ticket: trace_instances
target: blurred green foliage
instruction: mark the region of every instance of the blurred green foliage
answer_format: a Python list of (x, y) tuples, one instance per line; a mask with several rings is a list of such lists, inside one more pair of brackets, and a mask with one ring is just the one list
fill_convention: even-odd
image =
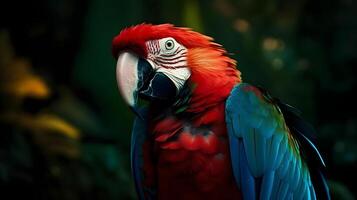
[(187, 26), (211, 36), (228, 50), (237, 61), (244, 81), (263, 86), (276, 96), (302, 110), (303, 116), (313, 123), (317, 130), (321, 150), (327, 161), (329, 182), (334, 199), (354, 199), (357, 193), (354, 189), (357, 165), (357, 129), (356, 102), (357, 28), (357, 3), (351, 0), (329, 1), (280, 1), (276, 0), (262, 1), (232, 0), (132, 0), (128, 1), (108, 0), (103, 1), (67, 0), (60, 1), (48, 0), (29, 2), (15, 1), (0, 3), (0, 106), (2, 111), (0, 115), (0, 187), (2, 191), (0, 199), (16, 199), (20, 198), (43, 199), (135, 199), (129, 160), (130, 132), (133, 116), (119, 97), (115, 79), (115, 62), (110, 52), (112, 38), (124, 27), (144, 22), (155, 23), (172, 23), (179, 26)]

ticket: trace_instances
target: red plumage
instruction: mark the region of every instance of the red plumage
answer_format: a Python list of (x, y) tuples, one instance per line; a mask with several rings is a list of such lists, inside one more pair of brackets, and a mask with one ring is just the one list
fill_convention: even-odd
[(114, 37), (112, 44), (112, 53), (115, 58), (117, 58), (119, 52), (124, 49), (130, 49), (137, 53), (137, 54), (141, 56), (146, 57), (147, 53), (145, 46), (146, 41), (158, 39), (168, 37), (172, 37), (187, 48), (203, 47), (214, 44), (209, 41), (212, 39), (197, 32), (191, 31), (187, 28), (182, 28), (172, 26), (174, 25), (168, 24), (155, 25), (147, 24), (141, 24), (134, 26), (122, 30), (118, 36)]
[[(169, 117), (171, 122), (166, 119), (156, 122), (152, 131), (155, 138), (155, 153), (157, 161), (157, 169), (156, 174), (159, 184), (158, 191), (159, 199), (240, 199), (240, 193), (234, 181), (231, 167), (227, 135), (224, 118), (224, 101), (212, 108), (208, 109), (189, 121), (177, 119), (173, 124), (172, 120), (172, 116)], [(181, 130), (177, 131), (176, 127), (181, 127)], [(154, 131), (159, 129), (159, 132)]]
[(121, 50), (128, 49), (145, 58), (148, 54), (145, 45), (146, 41), (168, 37), (172, 37), (188, 49), (187, 58), (187, 63), (191, 73), (189, 81), (193, 89), (186, 113), (189, 113), (190, 117), (179, 117), (174, 114), (169, 114), (162, 118), (150, 120), (149, 124), (152, 140), (144, 144), (144, 172), (145, 182), (147, 186), (157, 185), (159, 199), (240, 199), (240, 194), (232, 173), (225, 118), (225, 101), (232, 89), (240, 81), (240, 73), (235, 67), (235, 61), (226, 56), (226, 51), (217, 44), (213, 42), (211, 38), (185, 28), (178, 28), (168, 24), (158, 25), (143, 24), (125, 29), (113, 39), (113, 54), (115, 58)]

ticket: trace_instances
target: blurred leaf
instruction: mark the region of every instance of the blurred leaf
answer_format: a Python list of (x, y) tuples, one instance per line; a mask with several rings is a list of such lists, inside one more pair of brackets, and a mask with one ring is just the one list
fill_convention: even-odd
[(69, 123), (62, 119), (57, 116), (50, 114), (42, 114), (32, 115), (24, 113), (6, 113), (0, 116), (0, 120), (3, 122), (9, 123), (22, 128), (33, 134), (33, 136), (36, 142), (49, 153), (53, 153), (62, 154), (69, 157), (78, 157), (79, 155), (78, 142), (76, 142), (80, 137), (80, 131), (75, 127)]
[(31, 65), (29, 61), (25, 59), (16, 58), (13, 51), (9, 38), (6, 32), (0, 32), (0, 92), (5, 94), (10, 95), (21, 100), (25, 97), (41, 98), (46, 98), (50, 95), (50, 91), (46, 84), (41, 77), (34, 74), (31, 70)]
[(23, 99), (25, 97), (41, 98), (41, 99), (49, 97), (50, 90), (42, 78), (32, 73), (30, 68), (31, 66), (27, 60), (21, 59), (14, 59), (5, 69), (1, 69), (1, 77), (2, 77), (0, 85), (1, 89), (1, 92), (12, 95), (17, 98)]
[(5, 113), (0, 119), (9, 122), (15, 123), (18, 125), (23, 127), (36, 133), (58, 133), (62, 134), (67, 137), (74, 139), (79, 139), (80, 135), (80, 131), (75, 127), (70, 124), (64, 120), (54, 115), (50, 114), (45, 114), (31, 115), (23, 113), (19, 114), (15, 113)]

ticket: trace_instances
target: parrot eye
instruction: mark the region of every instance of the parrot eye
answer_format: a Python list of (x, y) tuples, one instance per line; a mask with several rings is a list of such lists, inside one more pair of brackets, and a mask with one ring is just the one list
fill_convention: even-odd
[(165, 46), (166, 50), (170, 50), (174, 48), (174, 44), (173, 40), (170, 39), (165, 42)]

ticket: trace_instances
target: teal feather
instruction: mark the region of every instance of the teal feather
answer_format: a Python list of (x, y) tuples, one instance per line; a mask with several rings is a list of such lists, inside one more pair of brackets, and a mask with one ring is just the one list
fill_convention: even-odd
[(279, 188), (281, 183), (281, 178), (275, 174), (277, 173), (275, 172), (274, 182), (273, 183), (272, 190), (271, 199), (277, 199), (277, 196)]
[(289, 159), (290, 159), (291, 154), (287, 153), (289, 154), (285, 153), (288, 151), (287, 142), (287, 141), (283, 135), (281, 142), (279, 146), (279, 149), (277, 153), (277, 157), (274, 163), (274, 167), (273, 167), (274, 169), (281, 165), (283, 162)]
[[(265, 165), (266, 155), (265, 155), (267, 152), (265, 150), (267, 144), (266, 143), (266, 138), (264, 137), (260, 137), (259, 133), (256, 133), (259, 131), (255, 131), (255, 152), (256, 156), (255, 161), (256, 159), (257, 176), (262, 176), (265, 171)], [(255, 128), (254, 130), (256, 130)]]
[[(238, 138), (239, 138), (243, 135), (241, 134), (242, 132), (241, 128), (240, 130), (240, 125), (242, 122), (240, 118), (240, 115), (234, 116), (235, 115), (232, 115), (238, 119), (235, 119), (235, 121), (232, 120), (231, 123), (233, 124), (227, 124), (227, 126), (229, 126), (233, 125), (233, 131), (235, 132), (232, 132), (232, 136), (234, 136)], [(231, 117), (230, 114), (229, 117)]]
[[(293, 108), (281, 103), (262, 90), (249, 85), (250, 84), (241, 83), (234, 88), (226, 102), (226, 111), (227, 127), (230, 141), (230, 146), (232, 161), (232, 166), (235, 178), (242, 191), (244, 198), (253, 197), (249, 193), (256, 189), (259, 190), (260, 199), (287, 199), (316, 198), (314, 187), (311, 183), (310, 173), (307, 167), (306, 162), (301, 156), (300, 152), (305, 150), (300, 148), (300, 141), (304, 140), (318, 153), (316, 146), (307, 138), (301, 138), (291, 134), (290, 128), (294, 128), (293, 124), (298, 118), (288, 118), (290, 123), (286, 125), (285, 118), (290, 116), (285, 113), (294, 112)], [(295, 127), (298, 131), (307, 130), (311, 130), (300, 128), (306, 126), (302, 123)], [(236, 145), (238, 140), (240, 140), (242, 145)], [(238, 152), (238, 149), (243, 149), (244, 153)], [(241, 162), (243, 154), (245, 162)], [(249, 180), (248, 186), (244, 183)], [(251, 185), (254, 181), (254, 186)]]
[(294, 196), (295, 196), (299, 197), (296, 199), (301, 200), (303, 199), (306, 188), (306, 185), (302, 183), (304, 182), (301, 180), (300, 180), (298, 185), (298, 189), (294, 192)]
[(289, 183), (285, 181), (280, 185), (280, 188), (278, 194), (278, 198), (276, 199), (282, 199), (280, 200), (286, 199), (286, 196), (288, 192), (289, 188)]
[[(258, 175), (257, 162), (255, 151), (255, 139), (254, 139), (256, 136), (254, 129), (250, 129), (249, 132), (247, 131), (244, 132), (246, 133), (248, 132), (249, 134), (244, 134), (243, 137), (243, 141), (245, 149), (247, 160), (250, 169), (253, 175), (256, 176)], [(251, 148), (252, 147), (254, 148)]]
[(260, 199), (270, 199), (271, 197), (273, 184), (275, 175), (275, 171), (270, 171), (263, 176), (261, 189), (260, 194)]
[(284, 135), (278, 134), (273, 136), (271, 140), (272, 140), (270, 147), (269, 155), (268, 156), (266, 162), (268, 163), (266, 164), (268, 169), (271, 170), (275, 170), (278, 162), (280, 163), (281, 159), (277, 159), (283, 156), (284, 154), (281, 155), (277, 153), (279, 153), (279, 149), (284, 147), (281, 144), (281, 143), (283, 136)]
[(284, 178), (288, 170), (288, 168), (290, 164), (290, 155), (289, 153), (285, 153), (284, 159), (282, 159), (282, 161), (279, 166), (277, 170), (277, 174), (278, 174), (280, 178)]
[(312, 187), (308, 186), (306, 189), (306, 191), (304, 195), (304, 198), (302, 199), (311, 200), (312, 199), (310, 189)]
[(313, 186), (311, 186), (310, 192), (312, 199), (311, 197), (312, 200), (316, 200), (316, 196), (315, 191)]
[(276, 129), (278, 125), (276, 120), (270, 120), (274, 117), (273, 116), (269, 116), (263, 119), (265, 120), (262, 120), (262, 123), (260, 127), (261, 133), (260, 131), (261, 136), (266, 137), (264, 138), (268, 138), (270, 137), (274, 134), (275, 134)]
[[(240, 173), (242, 180), (241, 185), (241, 189), (246, 192), (243, 193), (244, 200), (245, 199), (256, 199), (255, 180), (255, 179), (252, 175), (248, 167), (247, 159), (245, 151), (244, 145), (241, 140), (240, 142), (239, 140), (239, 163), (241, 164), (240, 167)], [(244, 184), (243, 182), (244, 180)]]
[(305, 170), (301, 168), (301, 161), (302, 160), (298, 159), (296, 165), (294, 173), (294, 178), (292, 179), (296, 181), (292, 184), (293, 191), (296, 191), (299, 183), (300, 183), (300, 176), (301, 170)]
[(294, 179), (294, 175), (296, 168), (296, 159), (292, 159), (289, 166), (287, 175), (286, 176), (287, 180), (289, 181), (291, 190), (293, 189), (292, 187), (294, 183), (296, 180)]
[[(237, 138), (233, 137), (230, 135), (229, 134), (229, 139), (231, 150), (231, 161), (232, 163), (236, 163), (236, 165), (232, 166), (233, 172), (235, 178), (236, 184), (237, 182), (238, 187), (241, 187), (241, 171), (239, 165), (240, 167), (240, 162), (239, 160), (241, 159), (239, 155), (237, 155), (234, 153), (232, 152), (237, 152), (239, 151), (241, 147), (240, 148), (240, 143)], [(233, 127), (231, 126), (227, 126), (229, 132), (233, 130)]]

